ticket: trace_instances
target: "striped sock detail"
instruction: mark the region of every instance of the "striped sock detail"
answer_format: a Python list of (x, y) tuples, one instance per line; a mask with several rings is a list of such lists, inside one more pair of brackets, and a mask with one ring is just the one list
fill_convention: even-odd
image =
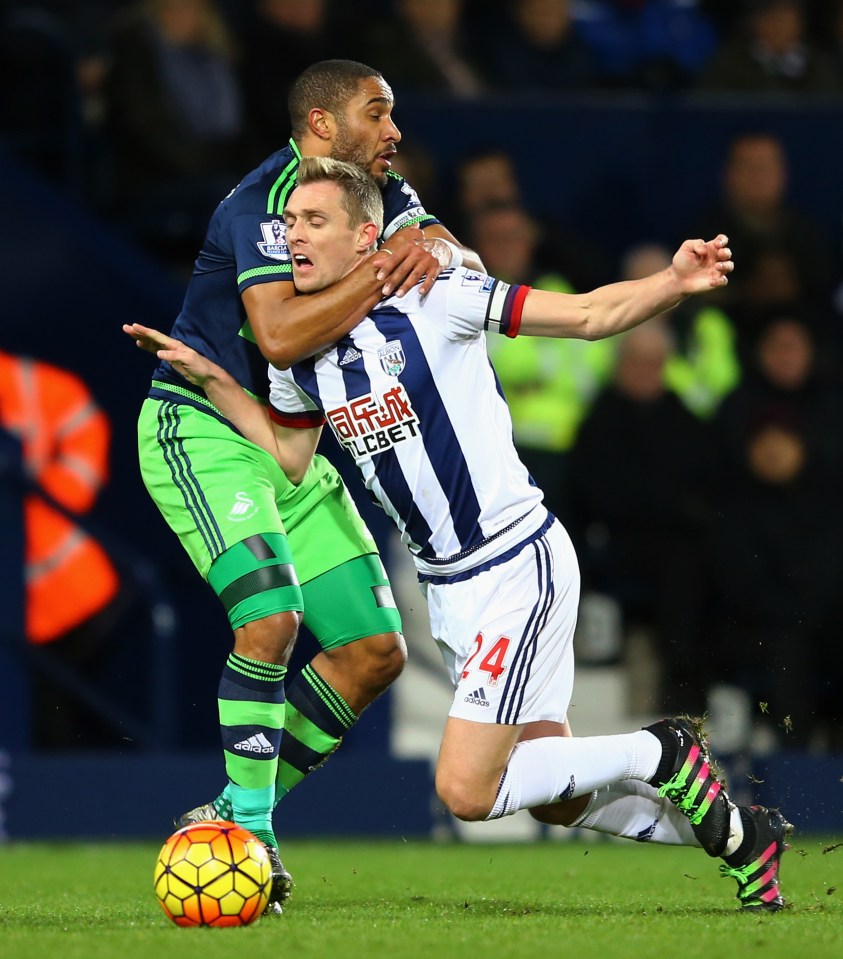
[(276, 683), (282, 682), (287, 671), (285, 666), (249, 659), (233, 652), (229, 656), (225, 666), (242, 676), (262, 682)]
[(339, 746), (346, 731), (357, 722), (357, 716), (336, 690), (309, 665), (290, 683), (283, 736), (280, 749), (276, 785), (276, 804), (307, 775), (325, 761)]
[(227, 794), (231, 804), (231, 819), (251, 831), (263, 841), (275, 846), (271, 818), (274, 801), (279, 752), (286, 709), (284, 682), (287, 667), (251, 659), (231, 652), (221, 675), (218, 698), (221, 735), (229, 784)]
[(319, 702), (324, 703), (345, 731), (355, 724), (358, 717), (339, 694), (308, 664), (302, 671), (301, 677), (319, 695)]

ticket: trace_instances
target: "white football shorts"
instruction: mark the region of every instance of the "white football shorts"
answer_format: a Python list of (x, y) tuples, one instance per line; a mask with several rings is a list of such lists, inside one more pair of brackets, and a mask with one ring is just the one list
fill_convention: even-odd
[(512, 558), (456, 582), (429, 582), (422, 584), (428, 603), (431, 629), (456, 690), (449, 716), (480, 722), (503, 724), (520, 724), (542, 720), (565, 721), (573, 689), (574, 669), (573, 641), (580, 591), (580, 577), (576, 555), (568, 534), (557, 520), (547, 531), (523, 546)]

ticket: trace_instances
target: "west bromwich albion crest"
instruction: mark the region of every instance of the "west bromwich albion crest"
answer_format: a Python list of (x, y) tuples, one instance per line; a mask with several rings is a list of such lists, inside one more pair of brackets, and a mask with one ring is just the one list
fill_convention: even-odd
[(286, 243), (285, 224), (280, 219), (274, 219), (269, 222), (259, 224), (264, 238), (263, 242), (258, 242), (257, 246), (262, 255), (277, 260), (288, 259), (289, 255)]
[(388, 342), (383, 346), (378, 349), (378, 355), (382, 369), (389, 375), (397, 377), (403, 370), (406, 363), (406, 358), (400, 340), (393, 340)]

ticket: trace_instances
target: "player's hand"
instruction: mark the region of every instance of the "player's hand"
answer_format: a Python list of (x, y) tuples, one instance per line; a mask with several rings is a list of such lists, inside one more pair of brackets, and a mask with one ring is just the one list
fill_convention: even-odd
[(221, 368), (179, 340), (162, 333), (158, 330), (135, 323), (131, 325), (126, 324), (122, 326), (123, 331), (134, 340), (138, 348), (154, 354), (161, 360), (166, 361), (192, 384), (203, 388), (210, 379), (219, 378), (223, 372)]
[(724, 286), (728, 283), (728, 276), (734, 268), (731, 251), (728, 246), (728, 237), (722, 234), (707, 242), (700, 239), (686, 240), (673, 257), (672, 266), (683, 293), (688, 294), (701, 293)]
[(441, 269), (446, 269), (451, 266), (454, 255), (450, 246), (442, 237), (433, 237), (431, 238), (425, 238), (420, 244), (435, 256), (440, 265)]
[(410, 291), (424, 278), (421, 291), (424, 296), (429, 290), (442, 268), (440, 261), (423, 244), (425, 235), (418, 228), (407, 227), (394, 234), (372, 258), (372, 264), (377, 272), (377, 279), (383, 282), (383, 295), (388, 296), (394, 292), (400, 297)]

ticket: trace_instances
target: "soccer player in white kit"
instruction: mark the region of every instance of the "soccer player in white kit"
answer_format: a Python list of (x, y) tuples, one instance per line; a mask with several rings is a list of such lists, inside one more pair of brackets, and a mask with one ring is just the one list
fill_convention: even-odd
[[(777, 872), (790, 826), (778, 811), (733, 805), (712, 767), (704, 735), (693, 721), (671, 718), (630, 734), (573, 738), (567, 720), (574, 675), (573, 637), (579, 596), (578, 562), (566, 531), (548, 511), (513, 447), (511, 420), (485, 349), (485, 333), (596, 338), (617, 334), (672, 307), (687, 296), (724, 286), (734, 265), (724, 235), (709, 241), (685, 241), (668, 269), (645, 279), (609, 285), (587, 294), (557, 294), (509, 284), (461, 267), (444, 271), (424, 299), (417, 289), (381, 300), (355, 328), (332, 347), (284, 372), (270, 367), (270, 417), (223, 372), (179, 342), (139, 326), (125, 330), (205, 390), (210, 400), (252, 441), (269, 449), (285, 469), (298, 474), (312, 455), (325, 421), (358, 465), (367, 487), (396, 524), (414, 559), (429, 608), (431, 628), (455, 687), (436, 770), (436, 791), (454, 816), (468, 820), (495, 819), (526, 807), (539, 821), (590, 828), (638, 840), (698, 846), (726, 861), (720, 869), (737, 879), (740, 906), (752, 910), (782, 908)], [(375, 182), (355, 167), (329, 159), (306, 158), (284, 212), (296, 288), (305, 295), (328, 287), (370, 257), (379, 234), (380, 198)]]

